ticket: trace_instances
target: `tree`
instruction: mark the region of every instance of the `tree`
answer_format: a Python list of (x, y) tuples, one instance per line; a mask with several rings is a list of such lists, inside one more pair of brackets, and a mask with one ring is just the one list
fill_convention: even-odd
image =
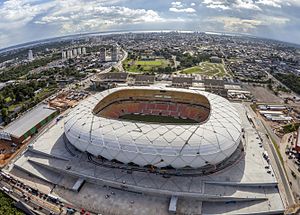
[(8, 108), (5, 108), (5, 107), (1, 109), (1, 114), (3, 118), (4, 118), (8, 116)]

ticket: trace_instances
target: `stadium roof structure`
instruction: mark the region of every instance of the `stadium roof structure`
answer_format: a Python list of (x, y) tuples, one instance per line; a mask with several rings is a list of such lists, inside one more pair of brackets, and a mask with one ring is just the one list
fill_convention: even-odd
[(31, 110), (30, 111), (14, 121), (4, 128), (4, 131), (8, 133), (17, 138), (21, 137), (23, 135), (38, 124), (43, 120), (55, 113), (58, 111), (54, 108), (52, 108), (45, 104), (41, 104)]
[[(199, 168), (209, 165), (216, 165), (228, 158), (234, 153), (240, 143), (241, 137), (241, 120), (239, 115), (229, 101), (217, 95), (203, 91), (149, 86), (151, 87), (124, 87), (107, 90), (92, 96), (83, 101), (75, 108), (71, 111), (65, 121), (64, 127), (66, 136), (70, 143), (81, 151), (90, 153), (95, 156), (101, 156), (109, 160), (114, 159), (127, 164), (134, 163), (141, 166), (152, 165), (159, 167), (171, 166), (175, 168), (181, 168), (186, 167)], [(206, 97), (210, 104), (210, 110), (209, 117), (204, 122), (189, 124), (174, 124), (142, 122), (128, 121), (120, 119), (114, 119), (97, 116), (92, 112), (97, 104), (107, 96), (115, 92), (121, 91), (126, 89), (149, 90), (159, 90), (191, 93)]]

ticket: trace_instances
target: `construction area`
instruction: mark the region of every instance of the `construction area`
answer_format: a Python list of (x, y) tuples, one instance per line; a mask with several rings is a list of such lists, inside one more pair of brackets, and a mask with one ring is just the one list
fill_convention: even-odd
[(49, 98), (49, 102), (48, 100), (49, 106), (50, 106), (59, 110), (62, 111), (66, 110), (73, 107), (81, 100), (85, 98), (89, 95), (88, 93), (84, 91), (79, 91), (81, 92), (71, 90), (69, 91), (64, 91), (53, 97)]
[(277, 136), (281, 138), (284, 135), (291, 132), (295, 132), (299, 126), (299, 120), (300, 114), (297, 109), (292, 108), (287, 105), (267, 104), (259, 104), (255, 106), (253, 106), (256, 110), (257, 114), (259, 114), (273, 131)]

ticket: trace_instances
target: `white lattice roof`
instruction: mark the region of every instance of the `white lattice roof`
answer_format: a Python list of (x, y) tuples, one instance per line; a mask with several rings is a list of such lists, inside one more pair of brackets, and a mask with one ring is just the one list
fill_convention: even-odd
[(180, 125), (136, 122), (111, 119), (95, 116), (92, 111), (94, 108), (103, 98), (111, 93), (129, 88), (125, 87), (111, 89), (92, 96), (83, 101), (71, 111), (65, 121), (65, 133), (67, 138), (75, 147), (82, 151), (86, 151), (96, 156), (100, 155), (108, 159), (115, 159), (125, 163), (132, 162), (142, 166), (150, 164), (162, 167), (170, 165), (176, 168), (188, 166), (196, 168), (204, 166), (208, 164), (217, 164), (231, 155), (236, 149), (240, 142), (241, 130), (241, 123), (239, 115), (235, 109), (228, 100), (217, 95), (201, 91), (182, 89), (151, 87), (129, 87), (132, 89), (154, 89), (189, 92), (202, 95), (206, 97), (210, 103), (210, 115), (205, 123)]

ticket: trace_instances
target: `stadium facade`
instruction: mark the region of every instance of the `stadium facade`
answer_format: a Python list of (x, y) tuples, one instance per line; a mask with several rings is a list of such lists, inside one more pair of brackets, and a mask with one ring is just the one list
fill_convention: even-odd
[[(186, 89), (165, 88), (150, 86), (152, 87), (126, 87), (107, 90), (92, 96), (83, 101), (69, 113), (64, 125), (65, 135), (69, 142), (79, 150), (83, 152), (87, 152), (97, 157), (102, 157), (109, 160), (115, 160), (127, 164), (135, 164), (141, 166), (172, 167), (177, 169), (186, 167), (199, 168), (211, 165), (215, 166), (227, 159), (236, 151), (241, 141), (242, 128), (239, 114), (228, 100), (217, 95), (206, 92)], [(184, 120), (181, 123), (147, 122), (121, 119), (125, 115), (142, 115), (163, 117), (171, 117)]]

